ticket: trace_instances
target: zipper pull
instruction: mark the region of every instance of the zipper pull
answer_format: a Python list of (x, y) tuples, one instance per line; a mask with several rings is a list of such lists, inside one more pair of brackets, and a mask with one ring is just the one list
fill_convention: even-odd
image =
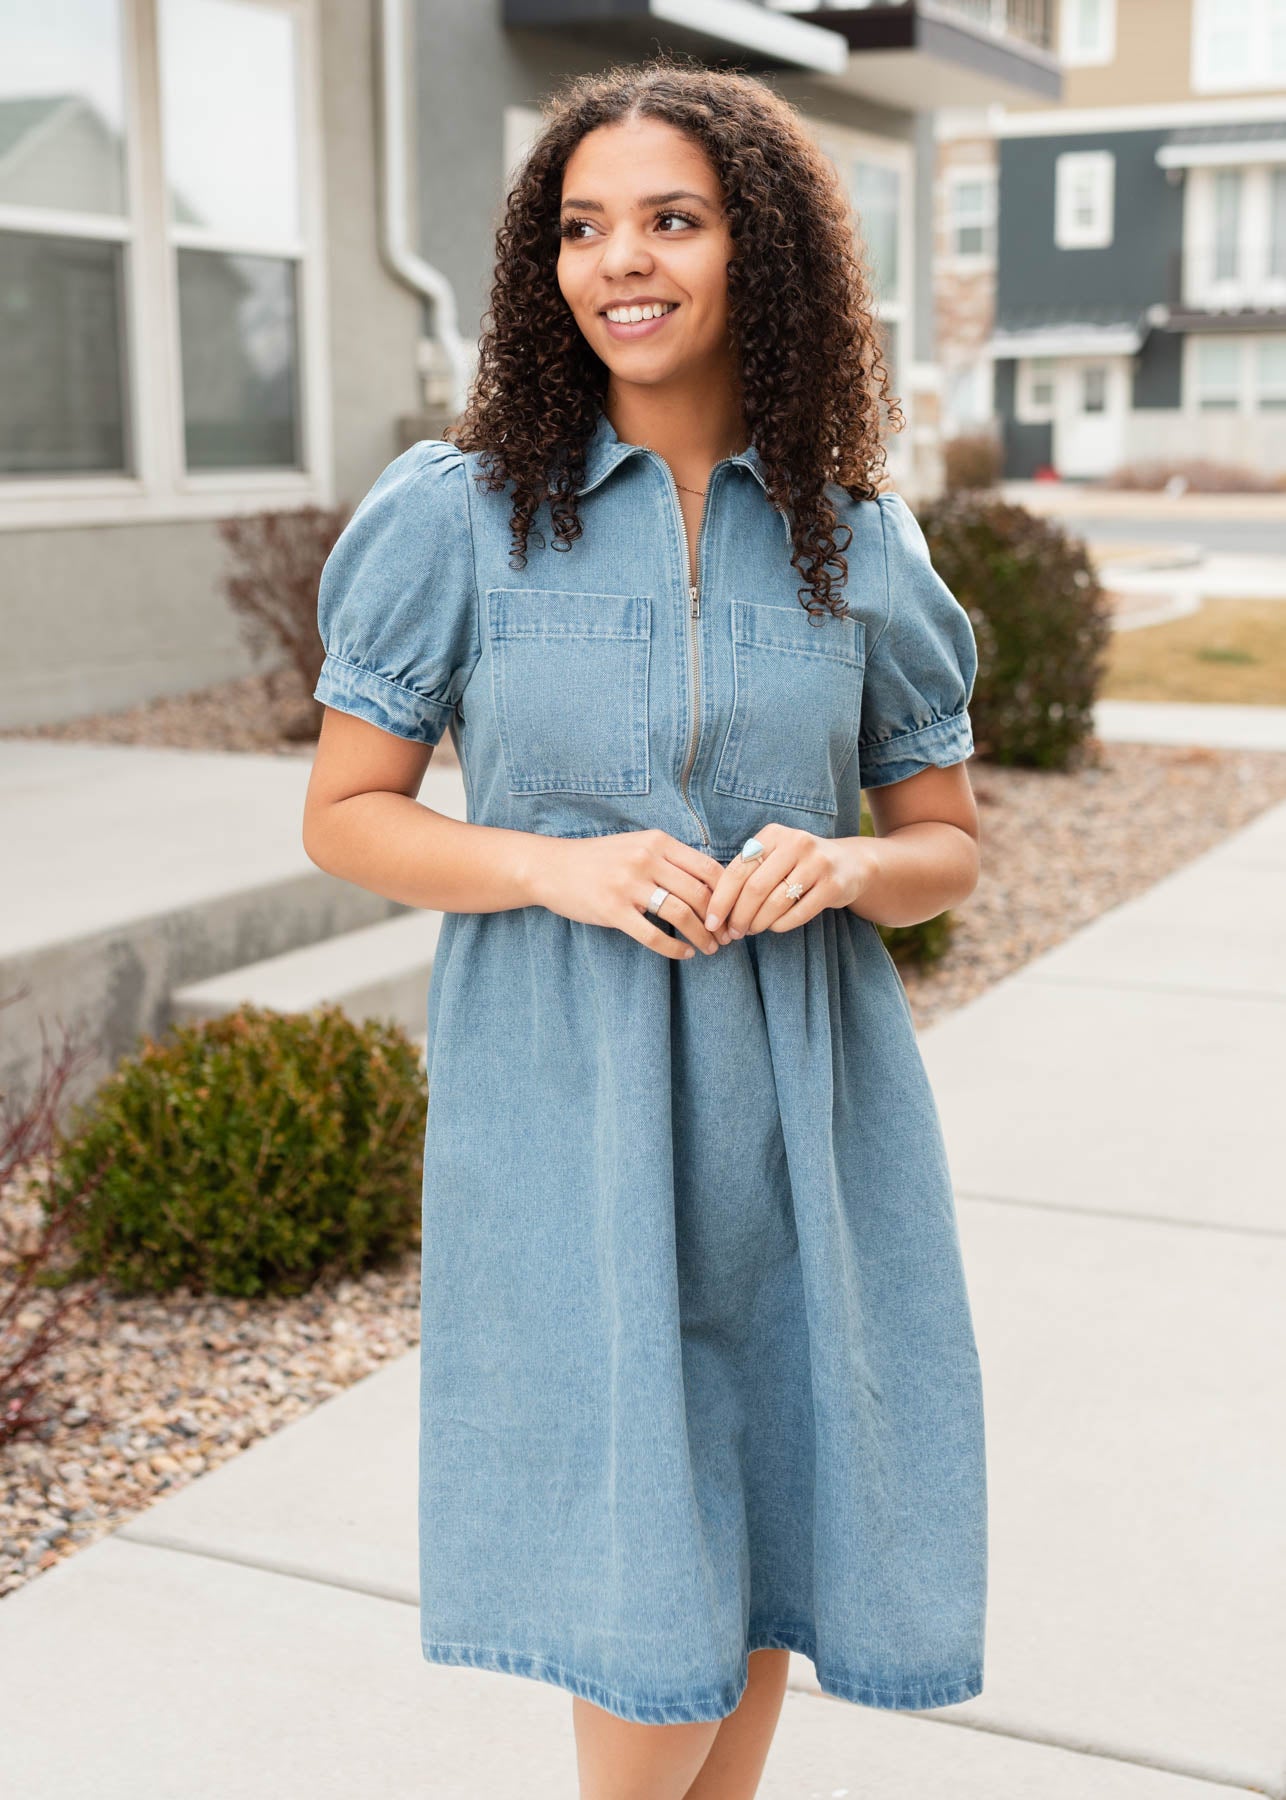
[(700, 612), (700, 604), (698, 588), (695, 584), (691, 584), (689, 589), (691, 602), (691, 615), (694, 619), (699, 618)]

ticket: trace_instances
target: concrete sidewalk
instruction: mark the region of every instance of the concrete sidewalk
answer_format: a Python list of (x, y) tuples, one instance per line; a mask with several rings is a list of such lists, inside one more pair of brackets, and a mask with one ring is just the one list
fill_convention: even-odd
[[(926, 1800), (1201, 1800), (1286, 1793), (1286, 1214), (1281, 1097), (1286, 1058), (1286, 804), (927, 1029), (921, 1040), (947, 1133), (987, 1399), (991, 1551), (986, 1687), (974, 1700), (921, 1715), (883, 1713), (820, 1695), (807, 1659), (793, 1657), (791, 1687), (760, 1794), (767, 1800)], [(0, 1786), (23, 1800), (352, 1800), (465, 1800), (509, 1794), (570, 1800), (577, 1790), (568, 1694), (526, 1678), (425, 1664), (417, 1646), (415, 1517), (417, 1367), (412, 1353), (175, 1494), (0, 1603)]]

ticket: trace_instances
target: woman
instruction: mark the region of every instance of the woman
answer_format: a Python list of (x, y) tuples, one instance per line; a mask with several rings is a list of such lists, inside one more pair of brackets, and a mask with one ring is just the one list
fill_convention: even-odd
[[(383, 471), (336, 543), (320, 585), (323, 723), (304, 830), (315, 863), (389, 898), (444, 914), (429, 996), (419, 1480), (422, 1650), (428, 1660), (524, 1674), (570, 1691), (583, 1800), (739, 1800), (754, 1793), (780, 1711), (791, 1649), (812, 1658), (824, 1691), (877, 1708), (939, 1708), (981, 1691), (986, 1545), (981, 1383), (942, 1139), (902, 985), (875, 925), (919, 922), (968, 897), (978, 878), (978, 823), (966, 772), (976, 644), (904, 501), (881, 489), (880, 403), (890, 400), (843, 190), (788, 106), (754, 79), (659, 61), (568, 84), (509, 195), (477, 382), (451, 439), (421, 441)], [(448, 729), (461, 757), (469, 821), (438, 815), (415, 800), (433, 746)], [(858, 835), (863, 787), (879, 835)]]

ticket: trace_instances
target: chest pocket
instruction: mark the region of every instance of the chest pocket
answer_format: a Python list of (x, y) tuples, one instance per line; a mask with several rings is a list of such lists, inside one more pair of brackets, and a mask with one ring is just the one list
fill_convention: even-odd
[(830, 617), (814, 626), (801, 605), (777, 606), (733, 599), (732, 606), (733, 712), (712, 783), (716, 791), (745, 799), (833, 815), (838, 811), (838, 783), (857, 746), (864, 667), (864, 627), (859, 619)]
[(494, 710), (511, 793), (643, 794), (650, 790), (648, 685), (651, 638), (651, 601), (647, 596), (495, 587), (487, 593)]

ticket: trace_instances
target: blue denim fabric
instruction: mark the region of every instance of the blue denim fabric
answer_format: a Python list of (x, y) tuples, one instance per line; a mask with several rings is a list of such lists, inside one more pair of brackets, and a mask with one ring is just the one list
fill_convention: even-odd
[[(430, 1098), (425, 1149), (419, 1482), (421, 1641), (426, 1659), (533, 1676), (641, 1723), (718, 1719), (736, 1707), (755, 1647), (789, 1647), (811, 1658), (825, 1692), (873, 1707), (922, 1710), (981, 1692), (988, 1554), (982, 1387), (944, 1142), (901, 981), (874, 925), (842, 908), (675, 963), (624, 934), (533, 907), (445, 915), (428, 1000)], [(968, 757), (976, 648), (968, 616), (933, 569), (921, 530), (901, 497), (836, 504), (853, 533), (846, 593), (853, 617), (813, 624), (798, 601), (786, 516), (772, 508), (753, 447), (712, 470), (698, 546), (699, 612), (691, 606), (684, 523), (669, 468), (650, 448), (621, 441), (601, 412), (581, 492), (582, 537), (558, 551), (543, 507), (521, 572), (510, 567), (509, 496), (476, 487), (477, 457), (425, 440), (391, 462), (362, 501), (326, 563), (318, 603), (326, 659), (315, 696), (401, 737), (433, 745), (449, 729), (460, 755), (471, 822), (570, 838), (658, 827), (725, 862), (774, 818), (826, 837), (858, 832), (860, 791)]]

